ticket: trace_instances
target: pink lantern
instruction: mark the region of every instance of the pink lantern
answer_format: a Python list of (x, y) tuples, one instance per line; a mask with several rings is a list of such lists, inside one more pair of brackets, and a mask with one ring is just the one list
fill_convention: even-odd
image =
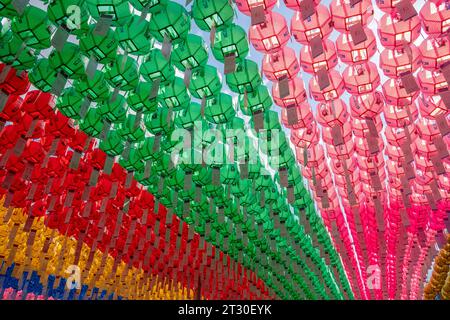
[(351, 112), (352, 117), (367, 118), (372, 118), (379, 114), (382, 110), (384, 103), (383, 95), (379, 92), (373, 92), (362, 95), (354, 96), (354, 95), (350, 98), (350, 102)]
[(275, 53), (267, 54), (264, 56), (262, 69), (265, 76), (271, 81), (277, 81), (281, 78), (287, 77), (290, 79), (297, 76), (299, 69), (299, 65), (296, 56), (295, 51), (288, 47), (286, 47)]
[[(298, 161), (302, 166), (306, 166), (310, 167), (317, 166), (322, 162), (324, 161), (324, 154), (323, 147), (322, 145), (317, 143), (312, 145), (308, 148), (306, 150), (303, 148), (296, 147), (296, 157)], [(307, 161), (305, 164), (305, 157)]]
[(339, 35), (336, 41), (336, 47), (338, 55), (342, 62), (349, 64), (354, 64), (363, 63), (367, 61), (376, 53), (377, 49), (377, 45), (375, 36), (373, 32), (367, 28), (363, 28), (367, 38), (365, 41), (355, 45), (352, 39), (351, 34), (347, 33), (343, 33)]
[(330, 9), (333, 21), (333, 25), (336, 30), (340, 32), (345, 33), (349, 31), (349, 27), (359, 23), (365, 26), (369, 23), (373, 16), (374, 12), (370, 0), (363, 0), (353, 5), (352, 5), (350, 0), (332, 0), (330, 5)]
[(417, 153), (414, 157), (416, 168), (424, 172), (434, 172), (435, 170), (435, 168), (433, 164), (430, 160), (425, 157), (418, 154)]
[(275, 5), (277, 2), (277, 0), (237, 0), (235, 1), (239, 11), (249, 16), (251, 15), (251, 10), (257, 7), (262, 6), (267, 14)]
[(321, 90), (319, 85), (317, 76), (315, 76), (310, 79), (309, 86), (310, 93), (314, 99), (314, 100), (319, 101), (326, 101), (333, 100), (339, 97), (343, 93), (344, 89), (344, 83), (342, 78), (340, 74), (335, 70), (329, 70), (328, 75), (330, 83), (329, 85)]
[(440, 68), (440, 66), (450, 60), (450, 41), (446, 38), (436, 39), (432, 38), (428, 38), (422, 42), (419, 47), (422, 63), (423, 68), (427, 69), (432, 71)]
[(293, 129), (297, 129), (307, 127), (309, 127), (314, 120), (314, 117), (312, 113), (311, 108), (308, 102), (306, 100), (300, 104), (289, 108), (293, 108), (293, 112), (292, 112), (286, 108), (281, 108), (281, 120), (283, 125), (288, 128)]
[[(300, 11), (301, 7), (300, 6), (301, 2), (303, 2), (303, 0), (284, 0), (284, 2), (287, 8), (288, 8), (295, 11)], [(317, 5), (320, 3), (320, 0), (314, 0), (314, 4)]]
[(386, 103), (393, 105), (410, 105), (417, 97), (420, 91), (416, 91), (411, 93), (407, 93), (401, 80), (399, 79), (389, 79), (383, 84), (382, 88)]
[(347, 169), (348, 173), (352, 173), (356, 172), (357, 167), (356, 166), (356, 157), (352, 157), (348, 159), (337, 159), (331, 158), (330, 161), (331, 168), (333, 172), (337, 175), (344, 175), (345, 173), (344, 166), (344, 162)]
[(434, 119), (436, 117), (443, 114), (446, 114), (448, 110), (443, 101), (440, 95), (435, 95), (431, 96), (421, 95), (419, 99), (418, 98), (419, 108), (422, 116), (425, 117)]
[(249, 28), (249, 39), (251, 43), (257, 51), (264, 53), (272, 53), (276, 52), (282, 48), (290, 39), (290, 35), (285, 18), (281, 15), (277, 13), (273, 12), (266, 13), (266, 22), (261, 24), (254, 25)]
[(272, 87), (272, 96), (275, 104), (283, 108), (286, 108), (291, 106), (298, 105), (307, 100), (306, 92), (305, 90), (303, 81), (297, 77), (289, 80), (289, 95), (281, 99), (280, 92), (279, 83), (276, 81)]
[[(322, 137), (324, 142), (328, 144), (334, 144), (334, 139), (336, 138), (336, 134), (333, 128), (326, 126), (322, 128)], [(343, 140), (346, 142), (351, 139), (352, 139), (352, 127), (350, 123), (346, 122), (343, 126), (339, 126), (341, 135)]]
[(380, 39), (381, 44), (386, 48), (393, 49), (399, 47), (403, 47), (405, 44), (409, 44), (413, 42), (419, 37), (421, 28), (420, 19), (416, 16), (404, 21), (398, 17), (385, 14), (380, 20), (378, 28), (378, 32)]
[(380, 84), (380, 79), (377, 68), (375, 64), (371, 62), (367, 62), (367, 63), (356, 65), (346, 67), (343, 73), (343, 77), (346, 90), (351, 94), (356, 95), (364, 94), (373, 92)]
[[(404, 127), (405, 125), (409, 125), (413, 123), (418, 117), (418, 110), (415, 102), (410, 105), (404, 106), (398, 106), (386, 104), (384, 108), (384, 115), (387, 125), (391, 127)], [(408, 109), (411, 116), (411, 119), (408, 113)]]
[(336, 146), (329, 144), (326, 145), (327, 151), (329, 156), (335, 159), (347, 159), (351, 157), (353, 155), (354, 151), (354, 143), (351, 139), (349, 141), (343, 144)]
[(423, 117), (421, 117), (419, 121), (416, 125), (417, 130), (420, 138), (426, 141), (432, 142), (436, 137), (441, 136), (441, 133), (438, 126), (436, 121), (432, 119), (428, 119)]
[(320, 135), (317, 127), (314, 122), (312, 122), (311, 127), (296, 129), (298, 130), (292, 130), (291, 133), (291, 138), (290, 136), (291, 141), (296, 147), (303, 148), (309, 148), (312, 144), (316, 144), (318, 143), (320, 139)]
[(409, 72), (413, 72), (419, 68), (421, 60), (420, 59), (420, 54), (418, 48), (412, 44), (409, 46), (410, 50), (403, 48), (393, 50), (385, 49), (381, 52), (379, 62), (380, 67), (385, 75), (391, 78), (395, 78), (400, 77), (402, 73)]
[[(338, 187), (340, 187), (344, 188), (347, 186), (347, 182), (346, 177), (344, 174), (336, 174), (334, 171), (335, 182)], [(359, 173), (358, 171), (348, 172), (348, 177), (352, 185), (357, 184), (355, 183), (359, 182)]]
[[(315, 178), (326, 179), (328, 178), (329, 174), (329, 170), (326, 164), (326, 162), (323, 162), (318, 164), (318, 166), (314, 167), (314, 172)], [(303, 175), (306, 179), (311, 180), (313, 177), (312, 171), (312, 167), (305, 167), (301, 170)]]
[[(360, 181), (364, 184), (372, 184), (372, 179), (371, 174), (367, 171), (361, 169), (359, 172), (359, 177)], [(382, 182), (386, 180), (386, 174), (383, 167), (379, 170), (376, 170), (379, 177)]]
[[(403, 143), (407, 142), (407, 133), (409, 133), (412, 142), (413, 141), (414, 141), (416, 137), (417, 133), (414, 125), (409, 125), (411, 126), (401, 127), (391, 127), (387, 126), (385, 129), (385, 137), (389, 144), (394, 145), (401, 147)], [(407, 132), (405, 131), (408, 130)]]
[[(387, 144), (386, 147), (385, 152), (389, 159), (396, 162), (402, 162), (405, 160), (405, 156), (401, 147), (397, 145)], [(413, 154), (415, 153), (417, 148), (415, 143), (413, 143), (410, 147)]]
[(309, 45), (302, 46), (300, 53), (300, 62), (301, 66), (305, 72), (312, 74), (316, 73), (320, 69), (324, 67), (328, 70), (336, 66), (338, 62), (338, 60), (334, 44), (331, 40), (326, 39), (323, 43), (323, 53), (315, 58), (312, 57), (311, 48)]
[(417, 77), (418, 83), (420, 86), (422, 92), (427, 95), (434, 95), (439, 93), (448, 89), (448, 85), (443, 74), (439, 71), (431, 71), (423, 69), (418, 72)]
[(329, 127), (333, 127), (337, 125), (341, 126), (345, 123), (347, 123), (349, 118), (349, 114), (347, 110), (347, 106), (345, 105), (344, 101), (340, 99), (335, 99), (337, 100), (332, 100), (325, 102), (320, 103), (317, 107), (317, 120), (322, 126)]
[(310, 42), (312, 38), (318, 36), (324, 40), (332, 31), (332, 21), (331, 16), (327, 8), (321, 4), (316, 7), (316, 12), (312, 16), (305, 20), (304, 21), (302, 15), (298, 10), (292, 18), (291, 23), (291, 32), (294, 37), (296, 41), (306, 45)]
[[(358, 137), (366, 138), (367, 139), (372, 134), (370, 130), (368, 122), (369, 120), (365, 119), (356, 118), (352, 118), (351, 125), (353, 130), (353, 134)], [(383, 127), (383, 123), (380, 116), (378, 115), (372, 118), (371, 117), (370, 121), (373, 121), (375, 128), (377, 132), (381, 132), (381, 131)]]
[(359, 168), (366, 171), (370, 170), (375, 169), (381, 170), (384, 167), (385, 163), (383, 154), (381, 152), (376, 154), (369, 157), (359, 156), (357, 158), (357, 163)]
[[(371, 146), (366, 138), (359, 137), (355, 137), (354, 140), (355, 149), (358, 155), (361, 156), (368, 157), (372, 155), (372, 153)], [(383, 150), (383, 140), (379, 138), (375, 140), (377, 141), (376, 142), (379, 150)]]
[(440, 1), (436, 3), (430, 1), (426, 1), (422, 7), (419, 13), (425, 32), (430, 36), (435, 38), (445, 36), (449, 30), (450, 24), (450, 14), (449, 5), (447, 1)]
[[(397, 0), (376, 0), (376, 3), (379, 8), (384, 12), (388, 13), (392, 13), (397, 10), (395, 5), (401, 1)], [(417, 1), (415, 0), (414, 0), (409, 1), (413, 4)]]

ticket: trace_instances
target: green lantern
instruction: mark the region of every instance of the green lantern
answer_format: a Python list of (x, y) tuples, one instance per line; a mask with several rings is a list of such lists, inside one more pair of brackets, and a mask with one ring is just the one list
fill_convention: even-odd
[(119, 160), (119, 164), (126, 170), (130, 172), (135, 171), (139, 171), (143, 169), (144, 167), (144, 163), (141, 158), (138, 150), (134, 148), (132, 148), (129, 153), (128, 157), (124, 158), (126, 157), (121, 156)]
[(136, 121), (136, 116), (132, 114), (128, 114), (126, 120), (120, 124), (119, 131), (119, 133), (122, 137), (130, 142), (136, 142), (142, 140), (144, 137), (144, 132), (141, 126), (137, 126), (135, 125)]
[(184, 72), (188, 68), (192, 70), (195, 70), (201, 67), (205, 66), (208, 60), (208, 51), (205, 43), (202, 37), (198, 36), (199, 35), (188, 34), (185, 41), (179, 42), (173, 45), (173, 50), (171, 54), (171, 60), (178, 69)]
[(160, 93), (158, 97), (160, 99), (161, 105), (171, 109), (175, 111), (184, 109), (188, 107), (190, 102), (190, 97), (187, 90), (185, 85), (183, 79), (176, 76), (173, 82), (164, 86), (160, 88)]
[(118, 46), (118, 42), (116, 38), (113, 30), (109, 28), (105, 35), (97, 34), (94, 33), (96, 25), (89, 25), (89, 31), (84, 35), (79, 37), (79, 43), (81, 52), (85, 54), (88, 58), (92, 56), (99, 62), (105, 64), (112, 62), (116, 58)]
[(79, 93), (93, 101), (97, 102), (101, 102), (106, 100), (110, 98), (110, 88), (103, 74), (104, 73), (97, 69), (92, 80), (88, 77), (82, 80), (80, 79), (76, 80), (73, 85), (74, 87)]
[(53, 85), (57, 78), (57, 72), (50, 67), (50, 64), (48, 59), (43, 58), (38, 60), (36, 64), (32, 70), (29, 74), (29, 81), (37, 88), (42, 91), (46, 92), (50, 92), (53, 86)]
[(174, 43), (183, 41), (186, 37), (190, 29), (190, 18), (185, 8), (177, 3), (170, 1), (168, 1), (167, 5), (158, 9), (157, 11), (152, 14), (152, 18), (150, 20), (150, 33), (160, 42), (164, 42), (164, 36), (166, 36)]
[(148, 54), (154, 43), (149, 31), (149, 23), (144, 19), (139, 16), (134, 15), (129, 18), (128, 22), (124, 25), (116, 28), (116, 34), (120, 47), (129, 53), (135, 55), (143, 55)]
[(125, 121), (127, 113), (125, 106), (126, 106), (126, 101), (124, 97), (119, 93), (114, 100), (109, 99), (101, 103), (99, 107), (97, 112), (99, 113), (101, 117), (111, 123), (120, 123)]
[(178, 169), (173, 172), (173, 173), (167, 180), (167, 182), (168, 186), (177, 191), (177, 192), (183, 190), (184, 184), (185, 174), (183, 170), (179, 169)]
[(90, 136), (94, 137), (98, 137), (100, 134), (103, 128), (103, 123), (101, 115), (99, 113), (96, 108), (90, 108), (87, 112), (84, 118), (81, 119), (79, 127), (83, 131)]
[(236, 184), (238, 181), (240, 177), (239, 176), (239, 172), (236, 165), (234, 164), (230, 164), (228, 165), (224, 165), (220, 170), (221, 179), (221, 183), (226, 184)]
[(244, 197), (248, 190), (251, 190), (252, 187), (250, 181), (247, 179), (242, 180), (241, 178), (236, 184), (231, 187), (230, 191), (234, 196), (239, 198)]
[(14, 18), (11, 27), (12, 31), (30, 47), (39, 50), (49, 48), (51, 44), (50, 41), (51, 36), (50, 29), (50, 23), (47, 17), (47, 13), (41, 9), (33, 6), (27, 6), (22, 15)]
[(259, 69), (258, 65), (254, 62), (250, 60), (245, 59), (237, 65), (236, 71), (234, 73), (230, 73), (226, 75), (226, 81), (231, 91), (242, 94), (246, 92), (249, 93), (255, 91), (261, 83), (261, 77), (259, 73)]
[(28, 47), (24, 48), (16, 58), (16, 56), (23, 44), (23, 41), (16, 35), (14, 35), (11, 31), (7, 31), (3, 36), (0, 41), (0, 60), (5, 63), (10, 65), (14, 68), (18, 70), (27, 70), (32, 68), (36, 65), (37, 57), (36, 52)]
[(154, 163), (156, 164), (155, 169), (156, 173), (162, 176), (163, 177), (167, 177), (174, 173), (177, 169), (172, 165), (171, 164), (171, 155), (166, 153), (161, 154), (163, 155)]
[(153, 83), (144, 82), (140, 82), (134, 91), (130, 92), (127, 98), (127, 102), (129, 107), (136, 112), (141, 112), (148, 113), (155, 112), (158, 105), (156, 97), (150, 98), (153, 86)]
[(18, 15), (18, 13), (17, 11), (12, 4), (13, 0), (0, 0), (0, 16), (5, 17), (13, 17)]
[(184, 109), (177, 112), (174, 119), (175, 126), (189, 130), (193, 130), (196, 121), (200, 121), (202, 117), (201, 114), (201, 108), (200, 104), (193, 102), (191, 102), (190, 106)]
[(80, 50), (78, 46), (70, 42), (66, 42), (60, 52), (55, 49), (50, 53), (49, 58), (50, 66), (58, 71), (62, 72), (69, 78), (74, 79), (78, 79), (85, 76), (85, 71), (83, 62), (80, 55)]
[(211, 30), (213, 24), (217, 29), (224, 25), (232, 22), (234, 15), (233, 9), (230, 4), (229, 0), (195, 0), (193, 7), (192, 12), (195, 22), (200, 29), (207, 31)]
[(222, 93), (220, 94), (206, 101), (205, 111), (204, 113), (207, 120), (211, 122), (216, 124), (225, 123), (230, 121), (234, 118), (236, 113), (233, 105), (232, 96)]
[(150, 82), (160, 79), (161, 84), (164, 85), (169, 83), (173, 81), (175, 77), (175, 71), (173, 67), (167, 59), (162, 55), (161, 50), (157, 49), (152, 49), (146, 59), (141, 65), (139, 71), (144, 79)]
[(87, 0), (87, 4), (90, 15), (98, 22), (101, 16), (110, 16), (112, 19), (112, 25), (117, 26), (124, 25), (130, 16), (129, 2), (124, 0)]
[(222, 87), (221, 81), (218, 75), (217, 68), (207, 65), (203, 68), (199, 69), (193, 73), (190, 83), (189, 90), (192, 95), (196, 98), (201, 99), (204, 97), (209, 98), (209, 97), (217, 95), (220, 91)]
[(247, 97), (244, 93), (239, 95), (239, 102), (240, 108), (244, 115), (250, 116), (256, 112), (263, 111), (270, 109), (273, 103), (272, 99), (266, 86), (261, 85), (251, 92), (247, 92)]
[(61, 94), (57, 99), (56, 106), (61, 113), (67, 117), (74, 119), (80, 119), (80, 111), (83, 104), (85, 98), (82, 94), (77, 91), (72, 87), (68, 87), (63, 90)]
[(211, 183), (212, 179), (212, 174), (210, 169), (206, 167), (202, 167), (202, 168), (194, 173), (192, 177), (194, 183), (199, 186), (206, 186), (206, 185)]
[(129, 2), (131, 3), (134, 8), (142, 12), (142, 11), (146, 11), (152, 13), (162, 9), (162, 7), (166, 5), (168, 1), (169, 0), (130, 0)]
[(173, 124), (167, 120), (169, 114), (169, 110), (164, 107), (159, 107), (154, 113), (145, 115), (144, 122), (145, 120), (145, 125), (149, 132), (155, 135), (162, 134), (166, 134), (170, 132), (173, 128)]
[(139, 77), (137, 65), (136, 61), (132, 57), (128, 56), (118, 55), (115, 60), (108, 65), (106, 69), (105, 76), (108, 81), (112, 87), (120, 88), (122, 90), (128, 91), (133, 89), (138, 86), (139, 81)]
[(213, 54), (216, 59), (222, 62), (225, 60), (225, 56), (229, 55), (234, 54), (236, 58), (236, 61), (241, 61), (248, 55), (249, 49), (246, 31), (242, 27), (232, 24), (217, 31), (215, 35), (214, 45), (212, 49)]
[(154, 161), (160, 158), (162, 154), (159, 150), (155, 150), (155, 137), (149, 136), (151, 137), (146, 137), (141, 143), (138, 148), (139, 154), (140, 152), (140, 157), (145, 161)]
[(71, 33), (77, 35), (81, 35), (86, 33), (89, 29), (88, 22), (89, 16), (86, 4), (84, 0), (52, 0), (47, 7), (47, 12), (49, 20), (56, 25), (61, 25)]

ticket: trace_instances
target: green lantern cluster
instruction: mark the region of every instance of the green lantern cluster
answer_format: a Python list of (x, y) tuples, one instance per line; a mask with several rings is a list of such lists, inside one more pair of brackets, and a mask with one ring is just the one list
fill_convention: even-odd
[[(304, 216), (317, 236), (320, 248), (328, 254), (332, 266), (337, 269), (343, 290), (351, 295), (341, 264), (323, 225), (316, 215), (313, 202), (304, 186), (292, 152), (283, 133), (277, 151), (268, 147), (257, 150), (251, 147), (252, 140), (246, 135), (242, 149), (239, 139), (232, 137), (232, 146), (238, 147), (231, 162), (225, 161), (228, 156), (227, 146), (217, 143), (219, 139), (213, 134), (206, 138), (195, 129), (199, 126), (223, 136), (231, 129), (245, 129), (245, 122), (239, 117), (231, 96), (222, 92), (222, 84), (216, 68), (207, 65), (208, 52), (202, 37), (190, 34), (191, 18), (184, 7), (171, 1), (145, 0), (126, 1), (116, 0), (92, 0), (79, 2), (83, 16), (78, 27), (67, 31), (79, 38), (79, 45), (66, 42), (61, 50), (53, 49), (49, 56), (35, 61), (39, 51), (50, 47), (49, 25), (66, 26), (70, 22), (69, 1), (55, 0), (49, 6), (48, 13), (28, 5), (21, 16), (5, 1), (0, 14), (11, 19), (11, 31), (2, 33), (0, 55), (1, 60), (29, 71), (29, 80), (40, 90), (50, 92), (61, 74), (74, 82), (58, 96), (56, 107), (65, 115), (78, 121), (80, 129), (100, 140), (100, 148), (112, 159), (117, 156), (120, 165), (127, 170), (168, 208), (193, 227), (207, 241), (213, 244), (249, 269), (257, 271), (258, 276), (281, 298), (343, 298), (342, 293), (336, 286), (328, 265), (324, 262), (323, 253), (315, 249), (313, 241), (299, 223), (299, 217)], [(272, 102), (266, 87), (262, 85), (257, 64), (246, 58), (249, 50), (245, 30), (233, 23), (233, 9), (227, 0), (195, 0), (192, 11), (193, 20), (203, 30), (216, 29), (212, 55), (222, 63), (228, 54), (236, 54), (237, 70), (226, 76), (226, 82), (231, 91), (239, 95), (239, 108), (246, 115), (262, 114), (263, 124), (269, 135), (281, 129), (277, 113), (270, 111)], [(172, 140), (175, 129), (186, 129), (193, 143), (190, 148), (183, 148), (182, 157), (192, 159), (175, 165), (171, 156), (178, 145)], [(274, 178), (261, 172), (263, 165), (258, 153), (265, 150), (269, 165), (276, 156), (281, 154), (278, 166), (287, 171), (287, 186), (281, 186), (278, 173)], [(173, 46), (170, 58), (161, 50), (152, 47), (155, 39), (161, 43), (171, 41)], [(175, 76), (175, 68), (185, 72), (189, 69), (193, 73), (187, 89), (184, 79)], [(152, 14), (150, 22), (131, 13), (129, 3), (137, 9)], [(112, 18), (111, 26), (99, 33), (97, 24), (106, 17)], [(88, 75), (87, 65), (93, 60), (102, 65)], [(202, 164), (203, 149), (214, 161)], [(88, 13), (96, 20), (96, 24), (88, 24)], [(253, 156), (256, 161), (247, 165), (239, 160), (249, 161)], [(202, 101), (198, 103), (191, 101), (191, 96)], [(249, 123), (256, 127), (255, 118)]]

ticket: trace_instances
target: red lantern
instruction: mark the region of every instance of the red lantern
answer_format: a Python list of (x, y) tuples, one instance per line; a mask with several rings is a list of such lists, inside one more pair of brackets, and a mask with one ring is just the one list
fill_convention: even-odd
[(335, 67), (338, 62), (336, 51), (333, 41), (326, 39), (323, 43), (323, 53), (315, 58), (312, 57), (311, 48), (309, 45), (302, 46), (300, 53), (300, 63), (304, 71), (311, 74), (316, 73), (320, 69), (324, 67), (328, 70)]
[(433, 95), (437, 94), (442, 91), (446, 91), (448, 89), (448, 85), (442, 72), (438, 71), (431, 71), (423, 69), (418, 72), (417, 77), (418, 82), (420, 86), (422, 92), (427, 95)]
[(349, 27), (359, 23), (365, 26), (369, 23), (372, 17), (374, 12), (370, 0), (364, 0), (360, 1), (353, 5), (351, 4), (352, 0), (333, 0), (330, 5), (330, 9), (333, 21), (333, 25), (336, 30), (340, 32), (345, 33), (349, 31)]
[(236, 4), (240, 12), (244, 13), (246, 15), (250, 16), (251, 14), (251, 10), (257, 7), (262, 6), (267, 14), (275, 5), (277, 2), (277, 0), (235, 0)]
[(341, 126), (348, 122), (349, 116), (347, 109), (347, 107), (344, 102), (340, 99), (335, 99), (337, 100), (332, 100), (325, 102), (320, 103), (317, 107), (317, 120), (322, 126), (329, 127), (333, 127), (337, 125)]
[[(296, 157), (298, 161), (303, 166), (307, 165), (305, 166), (311, 167), (320, 165), (318, 164), (322, 162), (323, 162), (325, 158), (323, 148), (324, 147), (320, 144), (313, 144), (308, 148), (306, 149), (306, 153), (304, 148), (296, 148)], [(305, 157), (307, 161), (306, 165), (305, 163)]]
[(318, 36), (323, 39), (327, 38), (332, 31), (332, 23), (331, 16), (327, 8), (321, 4), (316, 7), (316, 11), (310, 18), (303, 20), (302, 14), (298, 10), (292, 18), (291, 23), (291, 32), (294, 37), (296, 41), (306, 45), (310, 42), (312, 38)]
[(416, 91), (411, 93), (407, 93), (405, 89), (401, 80), (399, 79), (389, 79), (383, 84), (382, 88), (386, 103), (394, 105), (410, 105), (417, 97), (420, 91)]
[(307, 100), (306, 92), (305, 90), (303, 81), (299, 78), (296, 78), (289, 80), (289, 95), (281, 99), (280, 92), (279, 84), (277, 81), (272, 87), (272, 96), (275, 104), (283, 108), (286, 108), (291, 106), (298, 105)]
[(336, 41), (336, 47), (338, 55), (342, 62), (349, 64), (354, 64), (363, 63), (367, 61), (376, 53), (377, 49), (377, 45), (375, 36), (373, 32), (368, 28), (363, 28), (367, 38), (365, 41), (355, 45), (352, 39), (351, 33), (344, 33), (339, 35)]
[(293, 108), (293, 110), (289, 110), (289, 113), (287, 108), (281, 108), (281, 120), (283, 125), (287, 128), (293, 129), (297, 129), (307, 127), (309, 127), (314, 120), (314, 117), (312, 113), (311, 108), (308, 102), (305, 101), (300, 104), (289, 108)]
[(352, 117), (367, 118), (372, 118), (381, 113), (384, 104), (383, 97), (380, 92), (372, 92), (364, 95), (352, 96), (350, 100), (351, 113)]
[(320, 139), (320, 135), (317, 127), (313, 121), (311, 125), (312, 126), (305, 128), (301, 128), (296, 130), (292, 130), (291, 133), (291, 138), (290, 136), (291, 141), (296, 147), (303, 148), (309, 148), (312, 144), (316, 144), (318, 143)]
[(439, 1), (439, 3), (435, 3), (431, 1), (426, 1), (422, 7), (419, 13), (425, 32), (430, 36), (435, 38), (445, 36), (449, 30), (450, 24), (450, 9), (449, 5), (447, 1)]
[(416, 16), (409, 19), (405, 21), (401, 20), (398, 16), (392, 16), (388, 14), (384, 14), (380, 20), (378, 28), (378, 32), (380, 39), (381, 44), (386, 48), (393, 49), (399, 47), (403, 47), (406, 43), (409, 44), (415, 41), (419, 37), (421, 28), (420, 19)]
[[(30, 87), (30, 83), (28, 77), (28, 73), (24, 71), (18, 72), (15, 68), (11, 68), (8, 72), (2, 83), (0, 85), (0, 89), (4, 91), (5, 93), (9, 94), (20, 95), (24, 94), (28, 91)], [(0, 74), (5, 66), (5, 65), (0, 63)]]
[(448, 110), (443, 101), (440, 95), (426, 96), (428, 95), (421, 95), (419, 99), (418, 98), (419, 108), (422, 116), (425, 117), (434, 119), (436, 117), (440, 115), (445, 114), (449, 111)]
[[(396, 7), (395, 5), (401, 1), (399, 0), (376, 0), (376, 3), (379, 8), (384, 12), (389, 13), (393, 13), (391, 12), (396, 11)], [(415, 0), (414, 0), (409, 1), (413, 4), (417, 1)]]
[(266, 22), (249, 27), (249, 39), (251, 43), (257, 51), (264, 53), (272, 53), (276, 52), (282, 48), (290, 39), (290, 35), (285, 18), (281, 15), (277, 13), (273, 12), (266, 13)]
[(368, 63), (358, 65), (350, 66), (346, 67), (343, 73), (343, 77), (346, 90), (351, 94), (356, 95), (364, 94), (373, 92), (380, 84), (380, 79), (377, 68), (375, 64), (371, 62), (366, 62)]
[(379, 61), (380, 67), (385, 75), (391, 78), (395, 78), (400, 77), (402, 73), (411, 72), (415, 72), (419, 68), (421, 60), (420, 59), (420, 54), (418, 48), (412, 44), (409, 46), (410, 50), (403, 48), (393, 50), (385, 49), (381, 52)]
[(432, 38), (428, 38), (422, 42), (419, 47), (422, 63), (423, 68), (427, 69), (432, 71), (440, 68), (440, 66), (450, 60), (450, 41), (446, 38), (436, 39)]
[(317, 76), (311, 77), (309, 84), (309, 89), (312, 96), (316, 101), (326, 101), (333, 100), (339, 97), (343, 93), (344, 89), (344, 84), (343, 80), (341, 76), (338, 71), (334, 70), (329, 70), (328, 75), (330, 82), (328, 86), (321, 90), (319, 85)]
[(281, 78), (287, 77), (290, 79), (297, 76), (299, 69), (299, 65), (296, 56), (295, 51), (288, 47), (286, 47), (275, 53), (265, 55), (263, 61), (262, 69), (265, 76), (271, 81), (277, 81)]
[[(384, 108), (384, 115), (387, 125), (391, 127), (403, 127), (406, 125), (411, 125), (418, 117), (418, 110), (415, 102), (410, 105), (404, 106), (398, 106), (386, 104)], [(411, 114), (411, 119), (408, 115)], [(408, 113), (409, 109), (409, 114)]]

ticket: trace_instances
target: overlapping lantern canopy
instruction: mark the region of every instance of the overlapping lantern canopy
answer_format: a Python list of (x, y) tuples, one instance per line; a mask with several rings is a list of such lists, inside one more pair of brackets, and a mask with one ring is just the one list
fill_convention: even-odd
[[(1, 286), (8, 298), (35, 296), (63, 299), (91, 296), (130, 298), (207, 298), (368, 299), (421, 298), (425, 274), (435, 253), (434, 244), (442, 247), (449, 207), (448, 103), (448, 5), (444, 2), (383, 2), (334, 0), (329, 4), (311, 0), (283, 1), (293, 14), (289, 24), (274, 0), (236, 0), (235, 7), (247, 17), (240, 17), (228, 0), (196, 0), (189, 6), (172, 1), (94, 0), (73, 2), (57, 0), (47, 5), (2, 3), (0, 90), (2, 155), (3, 237), (13, 239), (1, 248), (8, 281)], [(63, 268), (71, 264), (84, 266), (83, 289), (64, 290)], [(44, 256), (58, 261), (56, 269), (36, 261), (35, 253), (62, 242), (74, 248), (72, 257), (64, 246), (57, 257)], [(230, 130), (244, 132), (242, 137), (230, 135)], [(248, 35), (240, 20), (249, 21)], [(372, 272), (382, 275), (373, 284)], [(436, 283), (426, 294), (438, 291)], [(34, 271), (31, 279), (23, 271)], [(22, 224), (25, 232), (16, 234)]]

